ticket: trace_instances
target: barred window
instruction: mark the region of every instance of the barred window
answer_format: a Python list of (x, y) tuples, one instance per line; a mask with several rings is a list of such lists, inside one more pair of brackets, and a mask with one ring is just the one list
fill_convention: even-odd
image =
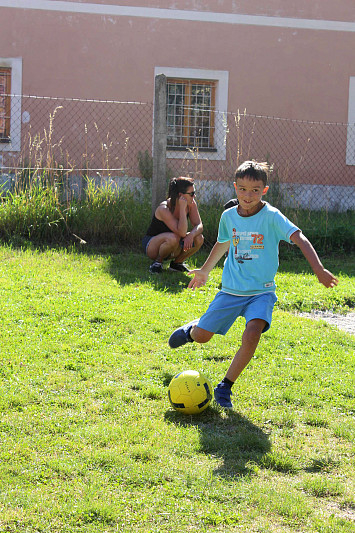
[(169, 150), (183, 150), (189, 148), (198, 148), (204, 150), (216, 151), (215, 142), (215, 102), (216, 82), (212, 81), (167, 78), (167, 146)]
[(0, 67), (0, 142), (5, 143), (10, 141), (10, 124), (11, 102), (11, 68)]

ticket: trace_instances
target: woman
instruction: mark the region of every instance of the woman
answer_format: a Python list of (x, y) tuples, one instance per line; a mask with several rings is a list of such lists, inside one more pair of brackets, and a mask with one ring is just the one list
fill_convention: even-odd
[[(153, 261), (149, 268), (150, 273), (161, 273), (163, 269), (163, 261), (171, 258), (170, 270), (182, 272), (189, 272), (188, 266), (184, 264), (184, 260), (196, 253), (202, 246), (204, 239), (202, 234), (203, 226), (195, 199), (194, 179), (186, 177), (181, 177), (170, 180), (168, 198), (157, 206), (150, 225), (142, 242), (145, 252)], [(192, 227), (190, 233), (188, 230), (189, 220)]]

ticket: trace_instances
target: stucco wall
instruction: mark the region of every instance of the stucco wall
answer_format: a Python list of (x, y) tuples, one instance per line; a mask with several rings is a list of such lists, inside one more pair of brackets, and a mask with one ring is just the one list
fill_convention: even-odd
[[(17, 0), (16, 4), (34, 8), (9, 7), (13, 3), (0, 0), (0, 43), (1, 57), (22, 57), (22, 91), (24, 95), (146, 102), (153, 102), (154, 68), (158, 66), (181, 68), (220, 70), (229, 72), (228, 93), (228, 111), (280, 117), (298, 120), (347, 123), (348, 117), (349, 78), (355, 75), (355, 17), (353, 0), (284, 1), (242, 0), (238, 1), (216, 0), (121, 0), (117, 2), (112, 0), (48, 2), (36, 0)], [(354, 168), (345, 165), (346, 138), (342, 136), (336, 164), (348, 183), (354, 184)], [(334, 178), (318, 174), (315, 161), (308, 178), (330, 184)], [(23, 125), (23, 133), (33, 126), (40, 127), (40, 118)], [(151, 122), (149, 122), (144, 147), (151, 146)], [(318, 143), (324, 149), (324, 142), (332, 142), (328, 135), (318, 135)], [(137, 11), (117, 11), (118, 6), (141, 9)], [(178, 17), (183, 10), (194, 20), (184, 20)], [(61, 6), (56, 10), (41, 9), (45, 6)], [(87, 12), (81, 14), (80, 6), (87, 8)], [(231, 16), (227, 19), (218, 16), (223, 13)], [(48, 124), (48, 116), (44, 115), (43, 124)], [(344, 23), (344, 27), (335, 25), (336, 21)], [(245, 15), (252, 17), (247, 19), (237, 18)], [(31, 105), (30, 116), (35, 120)], [(283, 150), (284, 137), (279, 144)], [(23, 99), (22, 110), (27, 111)], [(308, 179), (307, 172), (301, 180)]]
[[(23, 56), (23, 93), (37, 95), (148, 101), (153, 99), (153, 72), (156, 65), (225, 70), (230, 71), (228, 110), (246, 109), (252, 113), (308, 120), (346, 122), (349, 78), (355, 72), (355, 32), (346, 32), (201, 22), (101, 14), (2, 8), (0, 22), (0, 47), (2, 56)], [(277, 1), (265, 3), (260, 0), (236, 2), (218, 1), (190, 1), (178, 2), (153, 0), (117, 2), (102, 0), (98, 2), (79, 2), (88, 5), (115, 5), (169, 8), (174, 17), (174, 8), (221, 12), (241, 13), (288, 17), (313, 18), (328, 20), (350, 20), (353, 2), (344, 0), (336, 3), (324, 0), (316, 2)], [(68, 0), (60, 4), (74, 5)], [(29, 6), (37, 2), (26, 1)]]

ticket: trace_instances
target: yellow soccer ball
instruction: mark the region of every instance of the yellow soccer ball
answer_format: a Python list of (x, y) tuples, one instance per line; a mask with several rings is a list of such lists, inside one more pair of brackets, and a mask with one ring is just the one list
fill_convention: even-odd
[(200, 413), (206, 409), (210, 403), (212, 398), (212, 388), (210, 383), (206, 376), (202, 373), (194, 370), (187, 370), (177, 374), (171, 381), (168, 388), (168, 395), (170, 403), (174, 409), (182, 413), (190, 415)]

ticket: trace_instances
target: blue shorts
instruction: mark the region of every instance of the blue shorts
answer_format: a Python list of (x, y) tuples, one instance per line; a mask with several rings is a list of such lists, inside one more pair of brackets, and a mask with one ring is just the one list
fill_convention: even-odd
[(253, 319), (264, 319), (267, 323), (265, 327), (263, 333), (269, 329), (271, 324), (273, 308), (277, 300), (276, 294), (272, 292), (249, 296), (237, 296), (226, 293), (222, 291), (219, 291), (205, 313), (200, 319), (197, 325), (201, 328), (217, 334), (225, 335), (238, 317), (243, 316), (247, 323)]
[(146, 235), (145, 235), (142, 240), (142, 244), (145, 255), (147, 253), (147, 249), (150, 241), (153, 237), (154, 236)]

